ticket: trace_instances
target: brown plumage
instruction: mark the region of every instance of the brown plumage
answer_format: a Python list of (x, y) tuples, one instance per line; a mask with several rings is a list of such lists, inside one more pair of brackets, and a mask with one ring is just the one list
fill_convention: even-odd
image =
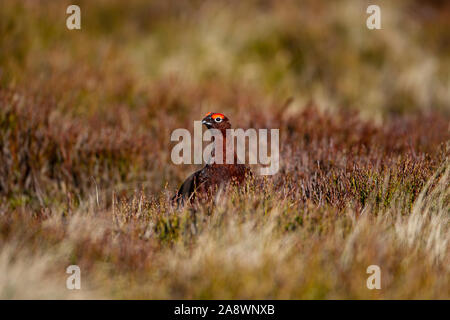
[[(201, 169), (189, 176), (180, 187), (177, 193), (173, 198), (180, 204), (189, 199), (192, 202), (195, 198), (206, 199), (210, 198), (218, 188), (228, 186), (230, 183), (238, 185), (244, 182), (246, 178), (252, 176), (249, 167), (244, 164), (238, 164), (236, 154), (234, 154), (234, 160), (233, 164), (219, 164), (215, 163), (207, 164)], [(218, 129), (222, 133), (223, 141), (223, 151), (224, 163), (226, 158), (226, 130), (232, 128), (228, 118), (222, 114), (209, 112), (201, 122), (209, 129)], [(214, 149), (212, 156), (216, 153)]]

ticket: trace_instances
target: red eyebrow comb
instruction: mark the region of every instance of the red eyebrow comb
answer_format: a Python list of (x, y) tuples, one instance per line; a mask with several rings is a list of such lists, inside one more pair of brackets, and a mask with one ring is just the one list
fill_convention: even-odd
[(223, 114), (219, 113), (215, 113), (211, 116), (214, 120), (215, 119), (218, 117), (222, 118), (223, 120), (225, 116)]

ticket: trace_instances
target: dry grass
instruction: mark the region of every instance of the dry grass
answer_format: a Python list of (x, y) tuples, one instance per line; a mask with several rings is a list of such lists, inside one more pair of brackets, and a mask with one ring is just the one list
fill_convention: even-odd
[[(365, 29), (364, 5), (355, 6), (353, 1), (329, 2), (249, 1), (234, 8), (222, 1), (170, 3), (129, 0), (126, 7), (121, 1), (82, 1), (82, 31), (68, 31), (65, 27), (65, 2), (45, 1), (1, 2), (0, 10), (0, 298), (286, 298), (293, 299), (450, 298), (450, 185), (450, 118), (448, 5), (437, 2), (399, 1), (382, 5), (383, 30), (374, 32)], [(170, 159), (170, 132), (176, 128), (189, 128), (210, 110), (224, 112), (236, 128), (280, 128), (281, 172), (268, 178), (258, 177), (240, 190), (231, 190), (196, 209), (174, 209), (169, 203), (170, 196), (195, 166), (175, 166)], [(82, 271), (82, 291), (65, 290), (67, 265), (78, 264)], [(382, 271), (382, 290), (368, 290), (366, 268), (375, 263)]]

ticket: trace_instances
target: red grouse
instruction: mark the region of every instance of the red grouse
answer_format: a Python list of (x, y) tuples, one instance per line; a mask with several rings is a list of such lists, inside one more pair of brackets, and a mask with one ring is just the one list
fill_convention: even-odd
[[(226, 116), (220, 113), (216, 113), (209, 112), (205, 116), (202, 122), (208, 129), (216, 129), (220, 131), (222, 135), (223, 159), (222, 163), (215, 163), (214, 161), (205, 165), (202, 169), (197, 171), (188, 177), (179, 189), (177, 194), (172, 198), (180, 204), (187, 200), (193, 201), (196, 197), (201, 198), (208, 198), (220, 187), (225, 186), (231, 183), (238, 185), (244, 182), (245, 178), (253, 175), (248, 167), (244, 164), (238, 164), (236, 154), (234, 154), (234, 160), (232, 164), (226, 164), (226, 148), (227, 144), (226, 137), (226, 130), (231, 128), (231, 124)], [(215, 140), (214, 150), (211, 152), (214, 157), (216, 147), (219, 145)]]

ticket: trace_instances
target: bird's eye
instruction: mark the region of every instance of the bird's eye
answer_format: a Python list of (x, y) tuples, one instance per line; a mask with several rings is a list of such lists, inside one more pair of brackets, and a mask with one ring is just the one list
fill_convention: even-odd
[(219, 123), (222, 121), (222, 118), (218, 117), (214, 119), (216, 120), (215, 121)]

